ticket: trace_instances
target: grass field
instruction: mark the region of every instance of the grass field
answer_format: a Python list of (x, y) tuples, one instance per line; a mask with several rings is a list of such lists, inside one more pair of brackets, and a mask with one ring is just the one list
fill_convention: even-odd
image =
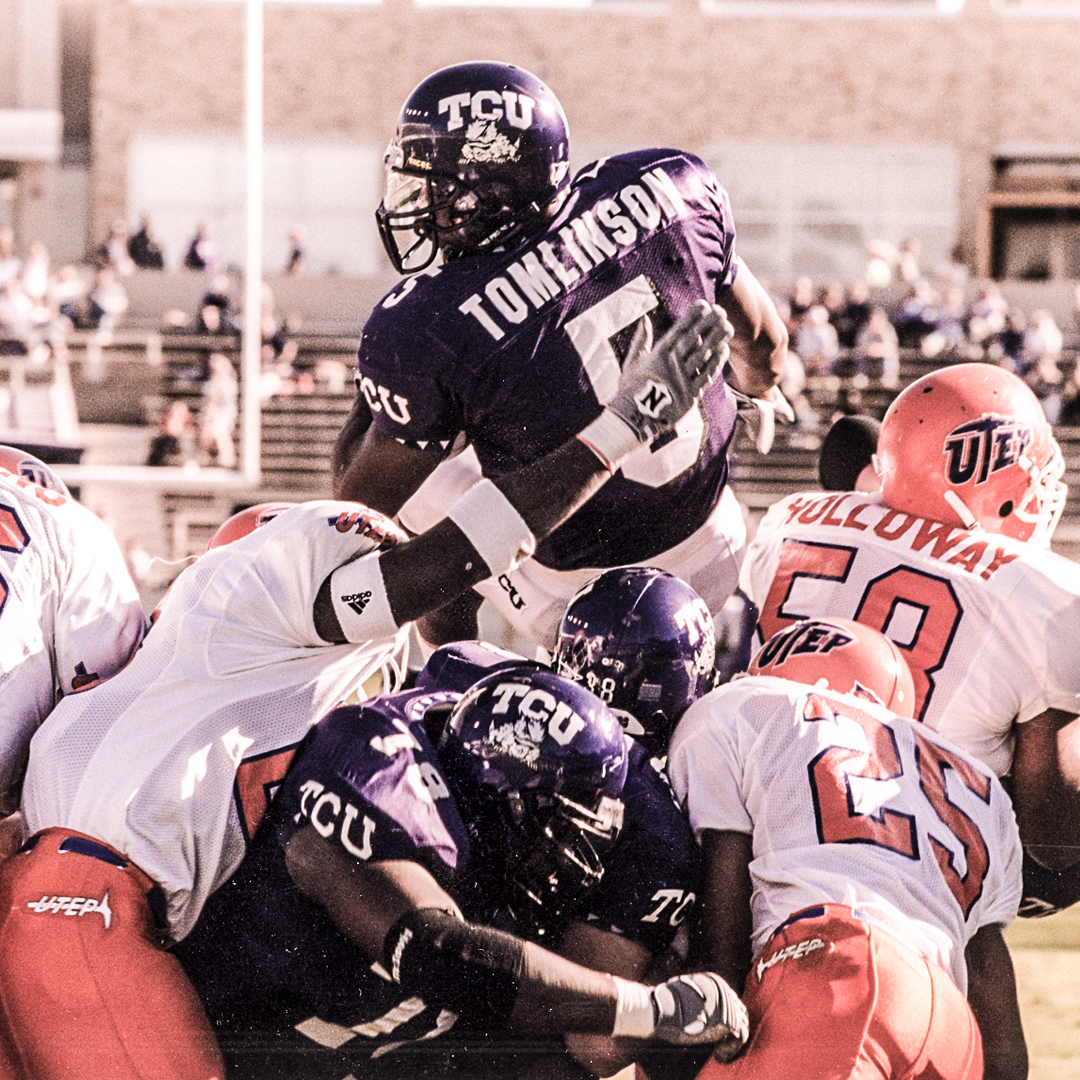
[(1007, 934), (1017, 977), (1021, 1009), (1030, 1059), (1029, 1080), (1080, 1080), (1080, 904), (1064, 912), (1044, 919), (1014, 921)]

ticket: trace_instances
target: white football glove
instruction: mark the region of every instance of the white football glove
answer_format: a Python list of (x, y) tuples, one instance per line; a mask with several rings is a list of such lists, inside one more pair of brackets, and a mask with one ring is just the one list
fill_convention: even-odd
[(622, 368), (618, 388), (599, 417), (579, 435), (613, 470), (631, 451), (672, 427), (688, 413), (700, 395), (714, 380), (729, 355), (728, 341), (734, 331), (722, 307), (699, 300), (650, 348), (646, 337), (638, 335)]
[(749, 1021), (746, 1007), (733, 989), (716, 974), (707, 972), (676, 976), (651, 989), (656, 1026), (653, 1038), (681, 1046), (715, 1044), (714, 1057), (721, 1061), (728, 1061), (739, 1053), (749, 1037)]
[(728, 385), (736, 401), (738, 415), (746, 421), (754, 437), (758, 451), (766, 455), (772, 447), (775, 436), (775, 426), (777, 416), (789, 423), (795, 422), (795, 416), (792, 406), (782, 394), (778, 387), (774, 386), (761, 397), (753, 398)]

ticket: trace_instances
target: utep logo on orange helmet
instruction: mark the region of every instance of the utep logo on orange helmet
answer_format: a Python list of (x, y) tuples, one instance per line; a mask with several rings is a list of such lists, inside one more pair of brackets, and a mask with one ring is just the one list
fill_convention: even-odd
[(836, 648), (851, 644), (855, 639), (841, 628), (820, 622), (809, 625), (796, 625), (788, 630), (776, 633), (764, 646), (755, 661), (758, 668), (772, 666), (780, 668), (790, 657), (809, 654), (826, 655)]
[(960, 486), (969, 483), (984, 484), (992, 474), (1017, 463), (1034, 441), (1034, 433), (1030, 425), (1020, 422), (1013, 418), (985, 414), (979, 418), (956, 427), (945, 438), (943, 452), (945, 459), (945, 474), (949, 485)]

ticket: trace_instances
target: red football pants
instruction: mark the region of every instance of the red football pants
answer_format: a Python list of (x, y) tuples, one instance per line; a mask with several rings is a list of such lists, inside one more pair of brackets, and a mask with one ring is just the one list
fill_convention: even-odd
[(69, 830), (49, 829), (37, 836), (30, 847), (0, 864), (0, 1077), (9, 1080), (221, 1080), (225, 1069), (206, 1013), (178, 961), (161, 947), (149, 900), (154, 884), (145, 874), (104, 846)]
[(775, 934), (755, 958), (743, 996), (749, 1012), (752, 1036), (744, 1054), (726, 1066), (710, 1060), (698, 1075), (698, 1080), (937, 1080), (983, 1080), (982, 1039), (966, 999), (946, 973), (882, 931), (854, 916), (850, 908), (828, 904), (792, 921)]

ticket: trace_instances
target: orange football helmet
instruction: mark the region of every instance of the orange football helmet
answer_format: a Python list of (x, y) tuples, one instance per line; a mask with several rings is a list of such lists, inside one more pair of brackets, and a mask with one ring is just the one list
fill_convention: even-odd
[(852, 620), (831, 617), (803, 619), (777, 632), (764, 644), (751, 661), (746, 674), (776, 677), (877, 700), (899, 716), (914, 717), (915, 693), (910, 669), (896, 645), (882, 633)]
[(883, 501), (889, 508), (942, 522), (1048, 545), (1064, 506), (1067, 490), (1061, 479), (1064, 472), (1063, 457), (1037, 397), (1020, 378), (1001, 368), (984, 362), (947, 366), (915, 381), (894, 400), (883, 420), (874, 464), (880, 476)]
[(249, 507), (230, 516), (216, 531), (207, 544), (207, 551), (235, 541), (251, 533), (286, 510), (299, 504), (291, 502), (268, 502)]

